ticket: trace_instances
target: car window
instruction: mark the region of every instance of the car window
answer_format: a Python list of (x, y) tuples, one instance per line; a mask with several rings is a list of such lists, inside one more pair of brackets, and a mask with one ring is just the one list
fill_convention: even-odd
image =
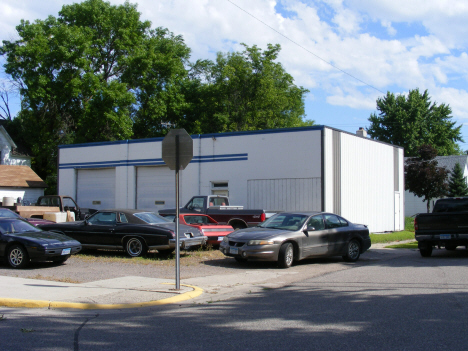
[(316, 230), (321, 230), (325, 229), (325, 225), (323, 219), (324, 218), (320, 215), (315, 216), (311, 217), (307, 224), (307, 229), (309, 229), (313, 228)]
[(0, 217), (13, 218), (19, 218), (20, 216), (13, 212), (5, 209), (0, 209)]
[(308, 216), (297, 214), (284, 213), (280, 213), (273, 216), (268, 219), (260, 225), (260, 227), (267, 228), (283, 229), (287, 230), (296, 231), (300, 229), (303, 225), (308, 217)]
[(107, 225), (112, 225), (116, 224), (116, 213), (114, 212), (98, 212), (88, 219), (88, 222), (92, 224)]
[(41, 229), (34, 226), (22, 220), (7, 220), (3, 221), (0, 221), (0, 232), (3, 234), (13, 234), (17, 233), (34, 232), (38, 232), (42, 231)]
[(341, 227), (345, 227), (349, 225), (349, 222), (343, 218), (342, 217), (338, 217), (339, 221), (340, 221), (340, 225)]
[(327, 228), (337, 228), (341, 226), (340, 222), (337, 216), (336, 215), (332, 215), (326, 214), (328, 215), (324, 215)]
[(138, 213), (135, 213), (134, 216), (149, 224), (155, 224), (171, 222), (171, 221), (153, 212), (142, 212)]
[(128, 221), (126, 215), (123, 213), (121, 213), (119, 214), (120, 218), (120, 222), (123, 223), (128, 223)]
[(202, 209), (204, 204), (204, 198), (200, 197), (195, 197), (197, 198), (193, 198), (191, 202), (187, 205), (187, 208), (192, 209), (193, 209), (197, 208)]
[(185, 222), (188, 224), (204, 224), (208, 223), (208, 218), (204, 216), (184, 216)]

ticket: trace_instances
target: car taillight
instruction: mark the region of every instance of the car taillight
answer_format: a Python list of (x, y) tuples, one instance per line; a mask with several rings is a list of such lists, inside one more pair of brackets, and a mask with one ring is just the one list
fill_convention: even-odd
[(418, 225), (416, 217), (414, 220), (414, 229), (417, 230), (418, 230)]
[(265, 221), (266, 217), (266, 214), (264, 213), (262, 213), (261, 218), (260, 216), (261, 222)]

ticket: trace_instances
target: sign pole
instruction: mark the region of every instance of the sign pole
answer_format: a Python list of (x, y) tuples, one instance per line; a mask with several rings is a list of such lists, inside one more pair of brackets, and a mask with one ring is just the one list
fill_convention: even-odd
[(176, 265), (175, 263), (176, 269), (176, 290), (180, 290), (180, 251), (179, 228), (179, 210), (180, 212), (179, 205), (179, 171), (180, 167), (179, 163), (179, 135), (175, 136), (176, 160), (175, 178), (176, 186), (176, 216), (175, 220), (176, 238)]

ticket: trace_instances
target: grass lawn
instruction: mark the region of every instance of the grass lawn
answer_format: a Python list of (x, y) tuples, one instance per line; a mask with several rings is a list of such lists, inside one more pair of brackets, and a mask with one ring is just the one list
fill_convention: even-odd
[[(370, 234), (371, 242), (374, 243), (388, 243), (402, 241), (410, 240), (414, 240), (414, 218), (410, 217), (405, 217), (405, 230), (397, 232), (391, 232), (387, 234)], [(417, 248), (417, 244), (415, 245), (401, 244), (403, 245), (393, 245), (388, 247), (392, 247), (405, 248)]]

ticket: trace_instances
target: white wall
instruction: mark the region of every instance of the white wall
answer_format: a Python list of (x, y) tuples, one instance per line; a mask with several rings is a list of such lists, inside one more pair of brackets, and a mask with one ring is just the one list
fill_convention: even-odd
[[(264, 199), (250, 197), (250, 203), (263, 204), (265, 210), (279, 210), (268, 206), (276, 206), (281, 202), (289, 209), (320, 210), (324, 199), (326, 211), (333, 212), (333, 182), (329, 181), (333, 174), (333, 160), (331, 136), (334, 130), (321, 126), (309, 128), (192, 136), (194, 159), (180, 174), (180, 201), (183, 206), (193, 195), (210, 195), (212, 182), (227, 182), (231, 204), (249, 207), (248, 183), (274, 184), (282, 187), (281, 197), (277, 194)], [(393, 177), (394, 147), (338, 131), (341, 139), (341, 214), (353, 222), (368, 224), (373, 231), (393, 230), (395, 226), (394, 205), (395, 198)], [(76, 196), (76, 169), (116, 167), (115, 207), (135, 208), (136, 167), (148, 165), (166, 167), (161, 157), (162, 138), (66, 146), (60, 148), (59, 193)], [(310, 193), (303, 197), (287, 189), (293, 184), (299, 184)], [(325, 135), (324, 144), (324, 181), (322, 177), (322, 131)], [(301, 204), (286, 202), (293, 198)], [(322, 186), (327, 198), (322, 199)], [(402, 182), (403, 165), (400, 169)]]
[(31, 203), (35, 203), (39, 197), (44, 195), (44, 188), (20, 188), (22, 189), (14, 188), (0, 188), (0, 201), (2, 201), (4, 197), (12, 197), (16, 203), (18, 197), (21, 197), (23, 201), (28, 201)]

